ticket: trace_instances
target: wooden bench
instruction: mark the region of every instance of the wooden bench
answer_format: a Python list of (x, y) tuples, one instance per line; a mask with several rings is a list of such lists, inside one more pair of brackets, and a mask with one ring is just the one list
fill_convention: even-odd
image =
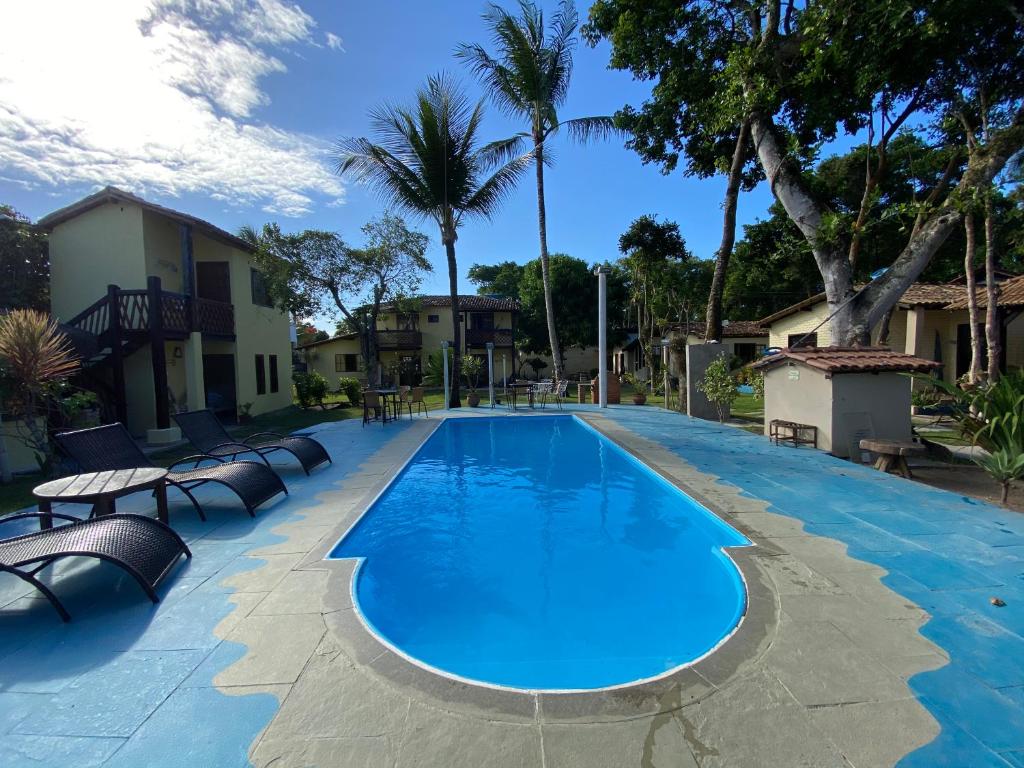
[(912, 474), (906, 460), (907, 455), (922, 455), (927, 451), (921, 444), (909, 441), (902, 441), (871, 439), (862, 439), (859, 444), (860, 449), (874, 453), (877, 457), (874, 464), (875, 469), (888, 473), (893, 471), (908, 479), (912, 478)]
[(810, 425), (779, 419), (772, 419), (769, 424), (769, 439), (777, 445), (783, 442), (791, 443), (795, 448), (800, 445), (811, 445), (817, 449), (817, 426)]

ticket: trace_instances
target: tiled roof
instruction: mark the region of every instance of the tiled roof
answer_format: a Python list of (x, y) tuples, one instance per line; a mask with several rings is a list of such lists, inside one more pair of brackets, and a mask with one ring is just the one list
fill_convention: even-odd
[[(459, 301), (460, 311), (505, 311), (516, 312), (520, 310), (520, 304), (518, 300), (507, 296), (491, 295), (459, 295)], [(451, 299), (450, 295), (425, 295), (412, 298), (412, 302), (418, 302), (421, 307), (451, 307)], [(394, 312), (394, 306), (390, 305), (385, 310)]]
[(150, 202), (133, 194), (112, 186), (108, 186), (98, 192), (43, 217), (37, 223), (40, 227), (51, 229), (61, 223), (106, 203), (130, 203), (194, 228), (215, 240), (220, 241), (249, 253), (254, 250), (250, 244), (234, 235), (202, 219), (162, 206)]
[[(998, 284), (997, 307), (1017, 307), (1024, 306), (1024, 274), (1004, 281)], [(959, 299), (950, 302), (947, 308), (953, 310), (960, 310), (968, 308), (966, 292), (962, 286), (957, 286), (959, 290)], [(988, 308), (987, 293), (983, 286), (976, 289), (977, 304), (978, 308)]]
[(754, 364), (754, 368), (770, 368), (784, 363), (789, 360), (800, 362), (810, 367), (829, 373), (849, 373), (895, 371), (929, 372), (941, 365), (933, 361), (897, 352), (881, 347), (800, 347), (798, 348), (787, 348)]
[[(964, 286), (951, 284), (913, 283), (908, 288), (900, 299), (898, 304), (905, 307), (918, 306), (924, 306), (930, 308), (952, 308), (949, 303), (962, 298), (964, 294)], [(765, 317), (758, 321), (759, 325), (767, 326), (776, 321), (826, 301), (826, 294), (822, 292)], [(858, 290), (865, 286), (857, 285)]]
[(297, 345), (296, 349), (307, 349), (340, 341), (349, 341), (358, 339), (359, 335), (356, 333), (346, 333), (348, 334), (336, 335), (328, 338)]
[[(748, 337), (768, 337), (768, 330), (758, 321), (736, 320), (723, 323), (723, 338)], [(703, 337), (705, 330), (705, 322), (694, 322), (689, 324), (677, 324), (673, 326), (674, 330), (682, 331), (688, 329), (691, 335)]]

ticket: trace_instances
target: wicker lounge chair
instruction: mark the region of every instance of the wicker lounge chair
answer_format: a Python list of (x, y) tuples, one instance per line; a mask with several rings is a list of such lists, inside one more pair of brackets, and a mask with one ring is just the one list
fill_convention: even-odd
[[(193, 504), (200, 518), (205, 521), (205, 514), (191, 491), (197, 487), (211, 482), (226, 486), (239, 496), (250, 516), (255, 517), (255, 508), (281, 492), (288, 493), (284, 483), (276, 473), (263, 464), (251, 461), (227, 462), (218, 457), (203, 454), (185, 458), (173, 464), (166, 477), (166, 482), (182, 491)], [(92, 472), (154, 466), (136, 444), (122, 424), (117, 424), (61, 433), (56, 436), (57, 445), (85, 471)], [(193, 464), (192, 469), (176, 471), (173, 466)], [(205, 459), (219, 462), (211, 466), (199, 466)]]
[(309, 437), (287, 436), (270, 432), (259, 433), (249, 436), (248, 440), (270, 437), (270, 441), (255, 444), (233, 440), (212, 410), (197, 410), (172, 416), (188, 440), (199, 450), (205, 454), (234, 460), (239, 455), (254, 453), (269, 467), (266, 455), (278, 451), (284, 451), (291, 454), (300, 462), (305, 473), (325, 462), (332, 463), (332, 459), (321, 444)]
[[(31, 584), (47, 598), (65, 622), (70, 620), (70, 615), (50, 588), (35, 577), (40, 571), (59, 560), (68, 557), (92, 557), (116, 564), (132, 575), (154, 603), (160, 601), (155, 589), (181, 555), (191, 559), (191, 552), (176, 532), (153, 518), (136, 515), (114, 514), (84, 521), (67, 515), (48, 513), (53, 517), (70, 521), (65, 525), (0, 540), (0, 572), (8, 572)], [(40, 517), (41, 513), (23, 513), (0, 518), (0, 524), (14, 520)]]

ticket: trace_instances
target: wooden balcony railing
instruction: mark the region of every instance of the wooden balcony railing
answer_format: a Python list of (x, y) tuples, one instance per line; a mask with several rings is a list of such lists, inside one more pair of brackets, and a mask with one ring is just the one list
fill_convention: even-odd
[(397, 330), (396, 331), (386, 330), (377, 332), (378, 349), (383, 350), (392, 350), (419, 349), (422, 345), (422, 333), (419, 331)]
[(483, 347), (488, 343), (493, 343), (496, 348), (513, 347), (513, 335), (511, 329), (468, 329), (466, 332), (466, 344), (470, 347)]

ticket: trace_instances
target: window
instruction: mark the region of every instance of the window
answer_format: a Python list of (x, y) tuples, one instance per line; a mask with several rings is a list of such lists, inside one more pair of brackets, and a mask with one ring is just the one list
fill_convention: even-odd
[(396, 329), (399, 330), (414, 331), (418, 330), (419, 316), (417, 313), (396, 313)]
[(757, 345), (753, 343), (735, 343), (733, 353), (738, 359), (744, 363), (752, 362), (757, 356)]
[(428, 323), (439, 323), (439, 315), (433, 314), (432, 315), (428, 315)]
[(266, 379), (264, 361), (264, 356), (258, 353), (255, 357), (256, 391), (256, 395), (262, 395), (266, 393)]
[(494, 312), (475, 312), (471, 314), (472, 326), (474, 329), (487, 330), (493, 330), (495, 327), (494, 316)]
[(278, 365), (278, 355), (269, 355), (269, 369), (270, 391), (272, 393), (277, 393), (279, 390)]
[(804, 347), (817, 347), (817, 333), (810, 333), (808, 334), (790, 334), (787, 339), (787, 346), (791, 348), (797, 345)]
[(270, 297), (266, 280), (264, 275), (254, 268), (250, 268), (252, 301), (254, 305), (268, 307), (272, 307), (273, 303)]
[(358, 371), (358, 355), (354, 353), (340, 353), (335, 355), (335, 372), (354, 372)]

